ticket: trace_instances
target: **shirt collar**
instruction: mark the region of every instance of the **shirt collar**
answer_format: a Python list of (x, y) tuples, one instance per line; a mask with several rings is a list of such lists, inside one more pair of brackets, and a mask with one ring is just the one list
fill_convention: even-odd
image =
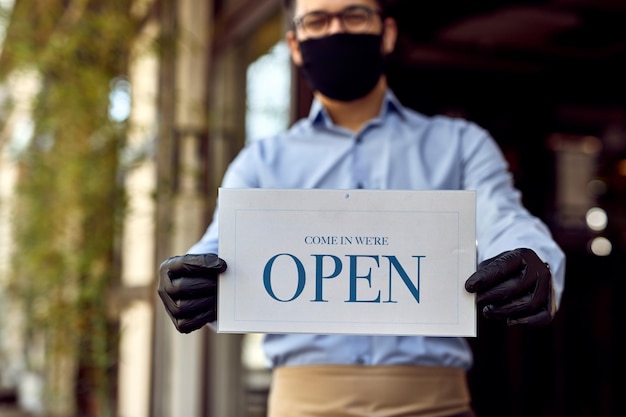
[[(402, 118), (404, 118), (406, 109), (399, 101), (393, 92), (388, 88), (383, 99), (383, 103), (378, 119), (383, 120), (391, 113), (395, 112)], [(328, 113), (319, 100), (314, 99), (308, 116), (308, 119), (311, 125), (317, 125), (322, 124), (328, 127), (334, 126), (334, 124)]]

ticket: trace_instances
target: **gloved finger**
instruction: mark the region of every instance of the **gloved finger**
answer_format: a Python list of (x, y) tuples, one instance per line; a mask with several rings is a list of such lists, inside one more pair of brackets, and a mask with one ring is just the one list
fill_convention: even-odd
[[(179, 332), (184, 333), (188, 333), (200, 327), (195, 327), (195, 321), (193, 317), (177, 319), (173, 314), (178, 314), (178, 307), (176, 303), (167, 296), (167, 294), (159, 292), (159, 295), (161, 298), (165, 307), (165, 310), (174, 325)], [(189, 324), (194, 321), (193, 325)]]
[(531, 302), (531, 310), (534, 311), (547, 307), (549, 311), (551, 308), (553, 291), (552, 282), (551, 276), (549, 274), (546, 276), (538, 276), (536, 285)]
[(546, 274), (537, 271), (533, 271), (527, 266), (520, 275), (510, 276), (508, 280), (503, 281), (495, 286), (484, 291), (478, 292), (476, 300), (478, 304), (487, 304), (494, 303), (503, 304), (509, 300), (513, 300), (525, 294), (532, 293), (533, 295), (529, 301), (532, 305), (531, 308), (537, 309), (544, 303), (549, 296), (549, 292), (551, 287), (551, 280), (548, 271), (546, 267)]
[(533, 290), (513, 299), (509, 302), (498, 302), (497, 298), (483, 308), (483, 313), (486, 318), (498, 319), (513, 318), (529, 315), (546, 308), (551, 302), (551, 280), (537, 280)]
[(168, 294), (171, 298), (176, 300), (185, 299), (200, 298), (216, 294), (218, 286), (218, 275), (207, 277), (183, 277), (170, 280), (169, 277), (160, 280), (160, 288)]
[(170, 278), (187, 277), (201, 277), (210, 274), (218, 274), (225, 271), (227, 267), (226, 262), (220, 258), (215, 254), (188, 254), (183, 256), (178, 256), (172, 257), (164, 261), (160, 266), (160, 271), (165, 271)]
[(215, 311), (217, 308), (217, 296), (212, 296), (206, 298), (183, 300), (174, 300), (168, 297), (162, 298), (166, 309), (174, 319), (178, 319), (189, 318), (208, 311)]
[(172, 257), (163, 262), (160, 266), (159, 271), (159, 291), (166, 291), (173, 299), (188, 298), (192, 297), (196, 298), (212, 294), (217, 286), (217, 276), (226, 269), (226, 263), (214, 254), (202, 254), (200, 255), (188, 255)]
[(477, 269), (467, 280), (465, 284), (466, 290), (471, 293), (480, 292), (492, 287), (508, 279), (511, 275), (518, 274), (524, 267), (524, 261), (519, 250), (512, 250), (501, 254), (495, 257), (482, 262)]
[(550, 311), (546, 308), (541, 310), (538, 312), (529, 316), (511, 319), (506, 320), (509, 326), (538, 327), (542, 327), (547, 325), (551, 323), (553, 316)]
[(522, 294), (529, 291), (520, 288), (520, 284), (522, 280), (518, 274), (504, 281), (482, 291), (477, 292), (476, 300), (477, 304), (487, 304), (497, 302), (504, 302), (512, 298), (516, 295)]
[(198, 329), (202, 327), (208, 323), (213, 322), (217, 319), (216, 311), (209, 311), (193, 317), (186, 318), (180, 319), (173, 319), (173, 322), (178, 331), (182, 333), (189, 333)]
[(504, 319), (516, 317), (522, 317), (538, 311), (531, 308), (531, 301), (532, 297), (531, 293), (507, 303), (500, 305), (489, 304), (484, 307), (482, 311), (484, 316), (489, 319)]

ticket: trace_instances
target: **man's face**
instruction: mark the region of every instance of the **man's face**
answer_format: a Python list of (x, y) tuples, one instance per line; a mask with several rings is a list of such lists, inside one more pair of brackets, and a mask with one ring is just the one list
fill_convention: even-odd
[[(324, 12), (332, 15), (343, 12), (354, 7), (360, 7), (375, 11), (379, 11), (379, 7), (376, 0), (296, 0), (294, 10), (294, 19), (297, 20), (310, 13), (317, 12)], [(301, 25), (297, 25), (292, 31), (287, 32), (286, 38), (291, 51), (293, 61), (297, 65), (302, 65), (302, 60), (299, 48), (299, 42), (314, 37), (326, 36), (347, 31), (337, 15), (330, 22), (328, 26), (322, 35), (318, 34), (312, 35), (307, 33)], [(387, 18), (383, 19), (380, 14), (376, 13), (371, 17), (370, 23), (357, 31), (360, 33), (383, 34), (382, 47), (382, 53), (387, 54), (392, 53), (397, 37), (397, 27), (395, 21), (391, 18)]]
[[(375, 0), (295, 0), (294, 17), (297, 20), (305, 16), (321, 12), (332, 14), (348, 11), (352, 9), (358, 11), (360, 7), (368, 10), (379, 11), (378, 5)], [(327, 28), (322, 34), (318, 33), (308, 33), (302, 25), (297, 25), (295, 32), (296, 38), (300, 41), (313, 37), (326, 36), (337, 33), (343, 32), (345, 29), (342, 25), (339, 18), (335, 17), (330, 22)], [(378, 34), (382, 32), (383, 22), (379, 14), (376, 13), (371, 15), (368, 24), (364, 25), (356, 30), (359, 33), (373, 33)]]

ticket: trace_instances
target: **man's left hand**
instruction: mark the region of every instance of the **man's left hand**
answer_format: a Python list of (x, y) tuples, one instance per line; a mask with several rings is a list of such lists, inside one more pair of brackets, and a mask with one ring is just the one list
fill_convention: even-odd
[(482, 311), (484, 316), (489, 319), (505, 319), (508, 325), (520, 325), (532, 327), (544, 326), (551, 322), (556, 312), (556, 305), (552, 283), (552, 276), (549, 266), (541, 260), (533, 250), (525, 248), (521, 248), (502, 253), (481, 263), (476, 272), (469, 277), (465, 284), (466, 291), (477, 294), (477, 302), (479, 306), (483, 306)]

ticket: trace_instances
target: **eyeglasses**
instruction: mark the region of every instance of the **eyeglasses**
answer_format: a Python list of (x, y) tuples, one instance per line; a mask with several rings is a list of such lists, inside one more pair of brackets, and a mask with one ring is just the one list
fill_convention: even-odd
[(363, 6), (351, 6), (337, 13), (329, 13), (322, 11), (314, 11), (294, 19), (294, 24), (299, 27), (307, 34), (311, 36), (321, 36), (327, 33), (334, 18), (339, 18), (342, 27), (345, 31), (353, 33), (363, 32), (370, 28), (374, 20), (374, 15), (380, 15), (380, 11)]

